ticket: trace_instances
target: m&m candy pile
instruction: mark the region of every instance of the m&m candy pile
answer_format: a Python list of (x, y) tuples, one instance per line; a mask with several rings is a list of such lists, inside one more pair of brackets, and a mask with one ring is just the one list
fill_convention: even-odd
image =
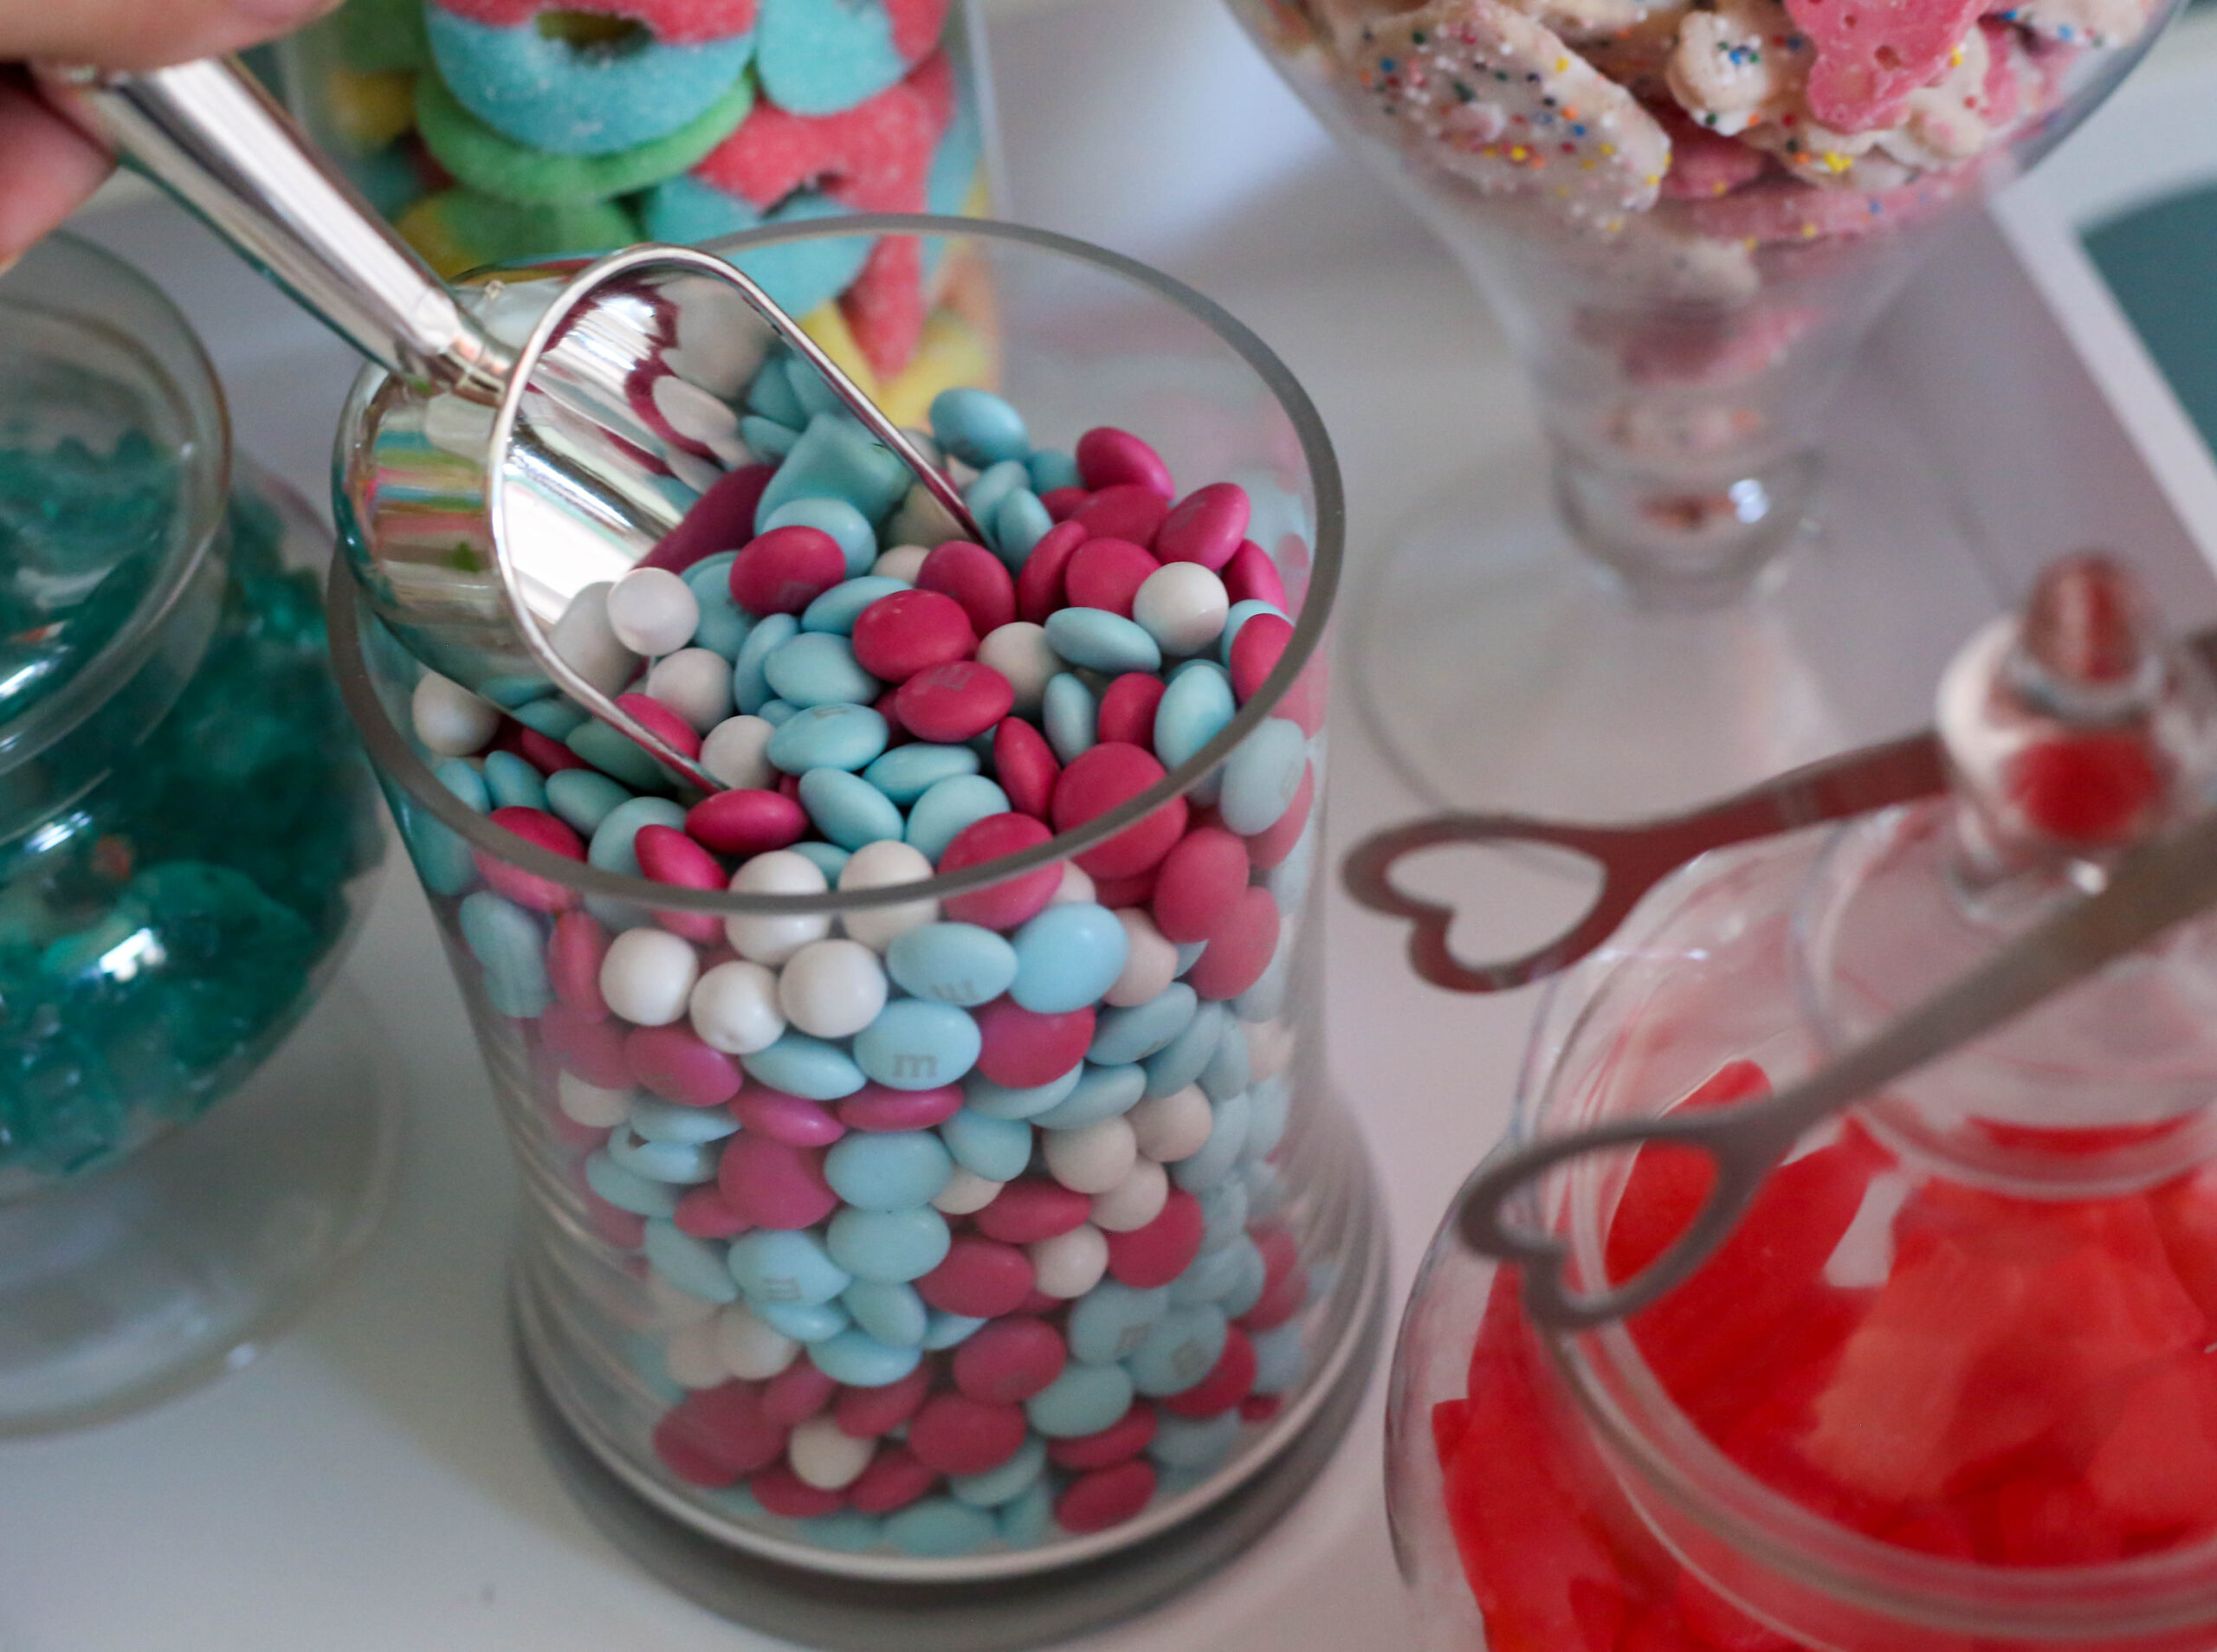
[(857, 910), (721, 918), (599, 896), (523, 869), (419, 815), (408, 828), (423, 879), (449, 908), (485, 1007), (526, 1041), (576, 1209), (639, 1280), (659, 1332), (638, 1352), (659, 1470), (716, 1510), (831, 1548), (949, 1557), (1110, 1529), (1213, 1474), (1302, 1380), (1310, 1276), (1277, 1165), (1295, 1104), (1289, 982), (1315, 843), (1324, 688), (1321, 661), (1278, 686), (1309, 570), (1297, 538), (1255, 544), (1249, 494), (1225, 481), (1181, 492), (1154, 448), (1120, 429), (1090, 429), (1068, 451), (1036, 448), (1017, 409), (984, 390), (946, 391), (931, 404), (931, 446), (952, 461), (986, 544), (934, 534), (921, 488), (792, 358), (775, 358), (745, 396), (747, 448), (783, 456), (727, 472), (646, 566), (581, 594), (552, 633), (565, 657), (729, 788), (693, 802), (644, 752), (552, 694), (503, 707), (428, 675), (413, 699), (415, 732), (454, 796), (520, 840), (649, 885), (807, 896), (909, 884), (1041, 846), (1134, 798), (1200, 752), (1261, 696), (1270, 713), (1201, 781), (1092, 847), (973, 891)]

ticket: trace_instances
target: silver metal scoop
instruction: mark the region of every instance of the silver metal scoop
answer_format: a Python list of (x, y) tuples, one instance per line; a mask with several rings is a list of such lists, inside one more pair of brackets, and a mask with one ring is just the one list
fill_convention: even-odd
[[(551, 263), (478, 289), (476, 313), (387, 227), (252, 79), (229, 61), (204, 61), (138, 75), (42, 68), (42, 89), (55, 106), (167, 189), (245, 257), (391, 377), (357, 393), (341, 451), (407, 427), (420, 437), (443, 406), (475, 456), (443, 475), (437, 533), (430, 539), (372, 532), (347, 535), (373, 607), (427, 666), (496, 700), (519, 679), (544, 678), (704, 791), (720, 784), (556, 652), (554, 628), (583, 590), (637, 567), (676, 529), (740, 448), (719, 426), (735, 428), (729, 368), (779, 342), (816, 368), (834, 397), (923, 487), (962, 536), (981, 537), (957, 488), (759, 287), (725, 261), (683, 248), (645, 244), (591, 262)], [(542, 281), (552, 296), (524, 338), (504, 343), (489, 324), (503, 296)]]

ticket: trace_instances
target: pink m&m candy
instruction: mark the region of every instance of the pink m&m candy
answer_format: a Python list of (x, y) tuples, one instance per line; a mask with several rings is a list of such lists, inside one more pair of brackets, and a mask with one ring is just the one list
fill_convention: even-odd
[(708, 487), (639, 565), (681, 574), (701, 560), (746, 544), (753, 536), (759, 500), (776, 472), (776, 466), (761, 462), (727, 473)]
[(838, 1384), (807, 1358), (797, 1358), (766, 1383), (762, 1393), (763, 1412), (771, 1421), (793, 1427), (820, 1413), (831, 1403)]
[(1092, 1209), (1090, 1198), (1044, 1178), (1027, 1177), (1008, 1184), (996, 1198), (972, 1218), (979, 1231), (1007, 1245), (1029, 1245), (1070, 1232), (1086, 1223)]
[(1290, 613), (1291, 604), (1287, 589), (1274, 561), (1262, 547), (1251, 540), (1243, 542), (1220, 571), (1229, 600), (1233, 603), (1257, 599)]
[(1144, 487), (1167, 501), (1174, 495), (1174, 484), (1168, 467), (1151, 446), (1139, 437), (1115, 427), (1102, 426), (1089, 430), (1079, 438), (1073, 454), (1083, 486), (1096, 491), (1127, 483)]
[(1138, 1290), (1167, 1286), (1180, 1276), (1199, 1253), (1205, 1226), (1199, 1202), (1193, 1195), (1180, 1189), (1172, 1189), (1163, 1208), (1153, 1221), (1140, 1229), (1107, 1235), (1109, 1274), (1121, 1283)]
[(1038, 1318), (1017, 1316), (999, 1319), (981, 1328), (955, 1349), (951, 1366), (957, 1388), (975, 1400), (995, 1404), (1019, 1404), (1041, 1391), (1060, 1376), (1068, 1360), (1068, 1352), (1060, 1333)]
[(963, 1104), (963, 1094), (957, 1086), (917, 1090), (899, 1090), (872, 1083), (837, 1103), (838, 1122), (847, 1128), (869, 1133), (897, 1133), (933, 1128), (953, 1115)]
[(604, 1018), (587, 1016), (559, 999), (544, 1011), (537, 1022), (542, 1047), (557, 1065), (586, 1082), (604, 1089), (626, 1090), (634, 1083), (626, 1055), (624, 1029)]
[(1152, 540), (1164, 520), (1168, 509), (1167, 497), (1141, 485), (1116, 485), (1096, 492), (1076, 513), (1071, 520), (1084, 526), (1090, 535), (1128, 540), (1143, 546)]
[(1022, 1447), (1029, 1431), (1024, 1412), (1016, 1404), (984, 1402), (960, 1392), (942, 1392), (928, 1398), (909, 1423), (907, 1446), (920, 1462), (944, 1475), (966, 1475), (986, 1473), (1008, 1461)]
[(1051, 521), (1059, 526), (1069, 521), (1090, 497), (1090, 491), (1082, 487), (1067, 487), (1050, 490), (1041, 496), (1042, 503), (1048, 509)]
[(992, 1082), (1012, 1088), (1026, 1088), (1051, 1082), (1074, 1069), (1093, 1040), (1097, 1013), (1092, 1005), (1071, 1011), (1048, 1013), (1028, 1010), (1004, 996), (974, 1012), (982, 1042), (976, 1069)]
[(617, 696), (615, 704), (668, 745), (688, 758), (698, 758), (702, 738), (692, 725), (674, 709), (643, 693), (628, 693)]
[(1050, 810), (1054, 786), (1060, 776), (1060, 766), (1047, 739), (1034, 725), (1012, 715), (996, 726), (993, 750), (994, 771), (1014, 811), (1044, 822)]
[(1289, 1320), (1307, 1299), (1307, 1275), (1300, 1262), (1297, 1243), (1285, 1229), (1274, 1227), (1250, 1232), (1265, 1262), (1265, 1285), (1257, 1305), (1235, 1322), (1252, 1333), (1273, 1330)]
[(1015, 1244), (972, 1235), (958, 1235), (951, 1242), (947, 1255), (938, 1266), (916, 1281), (915, 1288), (927, 1304), (945, 1313), (967, 1318), (994, 1319), (1013, 1313), (1031, 1292), (1034, 1269), (1027, 1254)]
[(892, 703), (902, 726), (920, 739), (940, 744), (960, 743), (992, 727), (1012, 711), (1015, 693), (1007, 677), (992, 667), (966, 659), (929, 668), (909, 677), (896, 691)]
[(1050, 1441), (1048, 1447), (1049, 1462), (1057, 1467), (1075, 1471), (1105, 1468), (1135, 1457), (1151, 1443), (1158, 1429), (1157, 1413), (1146, 1400), (1136, 1400), (1118, 1422), (1093, 1435)]
[(1082, 1475), (1065, 1490), (1055, 1504), (1055, 1518), (1065, 1530), (1078, 1534), (1101, 1531), (1134, 1518), (1145, 1508), (1155, 1492), (1156, 1473), (1152, 1463), (1141, 1458)]
[(632, 1081), (657, 1095), (682, 1106), (702, 1107), (721, 1106), (738, 1094), (743, 1079), (734, 1058), (708, 1045), (686, 1024), (636, 1028), (624, 1038), (624, 1055)]
[(846, 1125), (818, 1102), (749, 1081), (730, 1109), (745, 1128), (790, 1146), (805, 1148), (826, 1146), (844, 1136)]
[(1243, 545), (1251, 516), (1251, 503), (1244, 490), (1234, 483), (1220, 482), (1201, 487), (1172, 507), (1153, 540), (1154, 552), (1161, 562), (1193, 562), (1216, 571), (1226, 567)]
[(966, 659), (975, 651), (979, 635), (963, 605), (953, 597), (934, 589), (917, 589), (889, 594), (864, 610), (855, 623), (851, 638), (856, 662), (871, 675), (896, 685), (928, 668)]
[(846, 1505), (845, 1493), (821, 1488), (805, 1483), (788, 1464), (780, 1463), (747, 1477), (747, 1491), (771, 1513), (792, 1520), (806, 1520), (834, 1513)]
[(721, 1488), (779, 1460), (785, 1453), (788, 1431), (764, 1416), (759, 1388), (753, 1384), (734, 1382), (688, 1393), (662, 1416), (653, 1433), (653, 1449), (672, 1473), (689, 1484)]
[(832, 1404), (832, 1416), (841, 1430), (854, 1438), (876, 1439), (906, 1423), (926, 1397), (936, 1380), (936, 1372), (928, 1363), (921, 1365), (894, 1383), (876, 1388), (843, 1387)]
[(1241, 626), (1231, 647), (1228, 668), (1236, 700), (1242, 706), (1259, 692), (1291, 642), (1295, 629), (1288, 621), (1274, 614), (1256, 614)]
[(1151, 909), (1160, 932), (1167, 939), (1180, 945), (1208, 940), (1222, 926), (1249, 886), (1250, 858), (1247, 846), (1239, 837), (1218, 826), (1199, 826), (1178, 842), (1160, 862), (1153, 894)]
[(1112, 681), (1100, 699), (1096, 720), (1096, 735), (1099, 741), (1125, 743), (1148, 749), (1153, 745), (1154, 721), (1166, 687), (1162, 678), (1152, 673), (1134, 671), (1123, 674)]
[(798, 614), (825, 591), (842, 583), (845, 576), (845, 555), (836, 540), (818, 529), (792, 525), (770, 530), (752, 540), (740, 552), (730, 571), (729, 587), (733, 601), (749, 614), (760, 617), (777, 613)]
[(695, 1237), (708, 1239), (728, 1239), (750, 1230), (752, 1225), (732, 1208), (718, 1186), (711, 1184), (690, 1189), (681, 1197), (672, 1219), (676, 1228)]
[(809, 828), (807, 813), (797, 800), (773, 790), (740, 788), (717, 792), (689, 810), (685, 821), (685, 832), (708, 849), (727, 855), (747, 857), (788, 847), (800, 839)]
[[(640, 828), (634, 839), (634, 849), (642, 873), (652, 881), (680, 887), (703, 890), (722, 890), (728, 878), (713, 856), (688, 834), (670, 826), (650, 824)], [(656, 913), (659, 923), (673, 932), (696, 942), (711, 944), (722, 938), (722, 919), (708, 913), (671, 911)]]
[[(1013, 929), (1046, 908), (1061, 884), (1061, 867), (1050, 864), (982, 888), (946, 898), (941, 906), (947, 919), (997, 930)], [(1047, 842), (1054, 835), (1044, 823), (1026, 814), (1014, 812), (986, 816), (965, 828), (948, 842), (936, 868), (943, 874), (991, 862)]]
[(574, 1013), (590, 1022), (600, 1022), (609, 1012), (598, 980), (611, 939), (597, 920), (583, 911), (568, 911), (556, 921), (546, 948), (546, 963), (550, 979), (558, 998)]
[(1011, 575), (998, 558), (981, 545), (965, 541), (951, 541), (936, 547), (927, 557), (917, 575), (916, 589), (944, 595), (960, 606), (979, 638), (1017, 618), (1018, 597)]
[[(1068, 832), (1114, 809), (1162, 780), (1167, 771), (1151, 753), (1134, 745), (1107, 741), (1083, 752), (1065, 769), (1057, 788), (1050, 817), (1057, 832)], [(1172, 799), (1129, 828), (1075, 857), (1081, 868), (1097, 878), (1130, 875), (1154, 868), (1183, 834), (1189, 810), (1183, 797)]]
[[(543, 912), (561, 912), (576, 904), (576, 894), (559, 882), (527, 872), (486, 849), (472, 849), (473, 860), (488, 885), (520, 906)], [(577, 832), (557, 816), (535, 808), (508, 806), (492, 810), (490, 821), (546, 852), (573, 861), (584, 861), (585, 847)]]
[(1205, 1001), (1235, 998), (1258, 980), (1274, 956), (1282, 927), (1277, 903), (1267, 888), (1257, 886), (1244, 890), (1220, 926), (1209, 935), (1207, 948), (1184, 978)]
[(1090, 531), (1081, 522), (1060, 521), (1032, 546), (1017, 576), (1015, 584), (1019, 618), (1038, 624), (1066, 603), (1065, 572), (1076, 550), (1088, 540)]
[(566, 746), (536, 730), (523, 728), (516, 735), (516, 751), (544, 775), (551, 775), (570, 769), (591, 766)]
[(782, 1231), (798, 1230), (824, 1220), (838, 1207), (839, 1200), (823, 1176), (821, 1149), (800, 1147), (744, 1130), (726, 1146), (719, 1167), (718, 1182), (730, 1206), (755, 1227)]
[(1159, 561), (1141, 545), (1121, 538), (1093, 538), (1078, 545), (1069, 559), (1063, 580), (1070, 605), (1105, 610), (1128, 618), (1132, 616), (1133, 600), (1141, 584), (1161, 566)]
[(916, 1501), (939, 1484), (939, 1472), (923, 1464), (904, 1444), (882, 1445), (868, 1467), (847, 1489), (847, 1499), (856, 1510), (869, 1514), (888, 1514)]

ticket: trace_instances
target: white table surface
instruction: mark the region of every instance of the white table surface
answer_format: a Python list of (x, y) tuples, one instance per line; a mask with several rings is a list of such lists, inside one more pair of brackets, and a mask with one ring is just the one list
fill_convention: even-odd
[[(516, 1191), (480, 1066), (422, 897), (398, 853), (347, 974), (389, 1023), (408, 1079), (410, 1132), (395, 1201), (379, 1236), (324, 1299), (242, 1371), (150, 1413), (85, 1432), (0, 1447), (0, 1652), (722, 1652), (779, 1644), (710, 1617), (659, 1588), (601, 1540), (568, 1502), (530, 1440), (513, 1385), (501, 1282)], [(1336, 439), (1350, 485), (1358, 590), (1367, 534), (1451, 477), (1481, 448), (1524, 436), (1529, 407), (1493, 328), (1444, 254), (1331, 149), (1212, 4), (1199, 0), (1022, 0), (997, 19), (993, 42), (1015, 214), (1147, 257), (1204, 287), (1258, 329), (1309, 384)], [(1386, 1191), (1398, 1301), (1451, 1189), (1503, 1126), (1532, 998), (1457, 998), (1417, 984), (1401, 962), (1398, 932), (1335, 894), (1328, 918), (1331, 965), (1328, 1036), (1341, 1088), (1366, 1126)], [(1200, 1591), (1087, 1647), (1267, 1652), (1408, 1645), (1380, 1488), (1381, 1381), (1322, 1481), (1265, 1542)], [(88, 226), (168, 285), (202, 330), (225, 378), (242, 445), (320, 500), (333, 416), (352, 367), (345, 353), (165, 206), (126, 206)], [(1329, 829), (1335, 845), (1419, 810), (1365, 744), (1344, 695), (1335, 715)], [(1561, 900), (1505, 886), (1475, 892), (1498, 926)]]

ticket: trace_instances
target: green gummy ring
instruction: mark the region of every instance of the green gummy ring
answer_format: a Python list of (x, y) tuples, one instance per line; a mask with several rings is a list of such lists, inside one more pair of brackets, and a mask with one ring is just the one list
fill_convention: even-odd
[(614, 203), (595, 202), (527, 204), (501, 201), (462, 187), (426, 197), (404, 214), (396, 226), (443, 275), (451, 278), (490, 263), (603, 252), (639, 240), (637, 225), (630, 214)]
[(431, 154), (456, 179), (487, 197), (527, 205), (553, 205), (603, 201), (640, 190), (691, 170), (739, 126), (753, 106), (756, 87), (751, 68), (704, 113), (673, 133), (634, 147), (603, 155), (557, 155), (533, 149), (501, 134), (467, 110), (435, 72), (422, 74), (416, 81), (415, 106), (419, 135)]

